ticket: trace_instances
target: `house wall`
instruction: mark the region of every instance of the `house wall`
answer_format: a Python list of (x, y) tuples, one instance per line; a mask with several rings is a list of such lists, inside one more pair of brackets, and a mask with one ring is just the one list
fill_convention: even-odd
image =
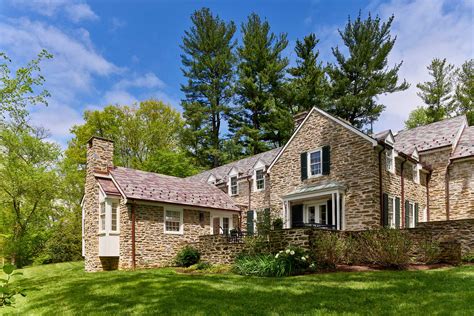
[(469, 218), (474, 219), (474, 159), (459, 161), (454, 161), (450, 167), (449, 172), (449, 206), (450, 204), (449, 219), (453, 220), (460, 219), (465, 219)]
[[(345, 185), (347, 189), (345, 209), (346, 217), (346, 229), (357, 230), (378, 227), (380, 223), (380, 206), (378, 164), (378, 155), (372, 144), (367, 140), (328, 118), (314, 111), (273, 166), (271, 170), (271, 206), (274, 217), (281, 217), (283, 208), (282, 197), (291, 192), (299, 186), (306, 184), (321, 184), (329, 180)], [(330, 145), (330, 174), (301, 181), (300, 154), (326, 145)]]

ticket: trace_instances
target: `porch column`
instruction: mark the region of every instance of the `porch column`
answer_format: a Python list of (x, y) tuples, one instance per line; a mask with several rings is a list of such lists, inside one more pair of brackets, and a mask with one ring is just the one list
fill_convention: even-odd
[(336, 207), (336, 220), (337, 218), (336, 224), (336, 228), (337, 230), (341, 230), (341, 214), (340, 199), (340, 195), (338, 190), (336, 193), (337, 206)]
[(335, 193), (333, 193), (331, 194), (332, 204), (331, 202), (332, 206), (332, 217), (333, 223), (332, 223), (333, 225), (337, 224), (336, 213), (336, 205), (337, 201), (335, 199)]
[(284, 228), (290, 228), (289, 215), (289, 201), (285, 200), (283, 202), (283, 214)]
[(341, 225), (341, 230), (345, 230), (346, 226), (345, 205), (345, 194), (342, 194), (342, 210), (341, 214), (342, 218)]

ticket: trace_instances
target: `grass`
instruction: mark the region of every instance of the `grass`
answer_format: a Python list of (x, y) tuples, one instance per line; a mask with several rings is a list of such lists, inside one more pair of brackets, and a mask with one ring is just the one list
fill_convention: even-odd
[(354, 315), (362, 314), (387, 315), (474, 315), (474, 265), (426, 271), (399, 271), (345, 272), (278, 278), (245, 277), (231, 274), (178, 274), (172, 268), (148, 270), (84, 273), (83, 263), (75, 262), (24, 268), (24, 277), (17, 282), (28, 289), (26, 298), (19, 298), (16, 308), (0, 310), (0, 314), (13, 315), (69, 315), (73, 314), (90, 315), (150, 314), (209, 315), (240, 315), (257, 314), (261, 315), (294, 314), (331, 315), (335, 314)]

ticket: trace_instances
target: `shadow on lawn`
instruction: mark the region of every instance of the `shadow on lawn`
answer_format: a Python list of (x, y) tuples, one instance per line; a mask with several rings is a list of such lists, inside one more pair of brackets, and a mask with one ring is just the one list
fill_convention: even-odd
[(39, 291), (46, 284), (56, 284), (55, 289), (49, 289), (45, 295), (36, 295), (24, 312), (31, 314), (39, 312), (46, 314), (119, 314), (217, 314), (322, 313), (400, 314), (405, 313), (452, 313), (457, 310), (463, 313), (473, 312), (469, 302), (473, 295), (474, 280), (465, 275), (462, 270), (436, 271), (340, 273), (322, 274), (278, 279), (274, 278), (254, 278), (231, 275), (191, 275), (175, 274), (169, 270), (156, 270), (129, 272), (111, 272), (87, 274), (77, 270), (78, 277), (66, 279), (62, 275), (50, 276), (29, 282), (30, 291)]

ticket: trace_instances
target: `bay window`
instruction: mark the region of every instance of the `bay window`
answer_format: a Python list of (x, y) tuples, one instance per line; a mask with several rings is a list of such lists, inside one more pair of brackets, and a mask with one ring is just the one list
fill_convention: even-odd
[(99, 233), (103, 234), (114, 233), (119, 233), (119, 204), (118, 200), (105, 197), (101, 197), (99, 205)]

